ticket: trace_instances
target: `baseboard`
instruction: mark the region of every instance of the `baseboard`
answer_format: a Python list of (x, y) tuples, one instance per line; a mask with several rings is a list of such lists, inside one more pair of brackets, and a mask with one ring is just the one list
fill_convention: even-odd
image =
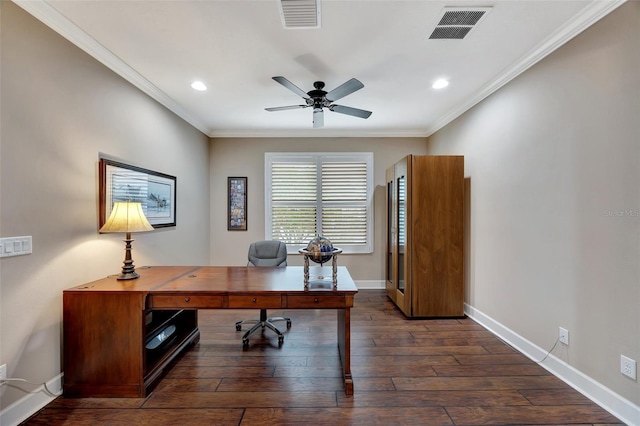
[[(28, 393), (22, 398), (0, 411), (0, 425), (5, 426), (16, 426), (30, 417), (56, 398), (45, 391), (44, 386), (42, 386), (38, 389)], [(47, 382), (47, 388), (56, 393), (62, 393), (62, 373)]]
[[(540, 365), (616, 417), (630, 426), (640, 426), (640, 406), (636, 405), (558, 358), (551, 353)], [(465, 311), (466, 315), (479, 323), (513, 347), (531, 359), (536, 360), (543, 359), (548, 352), (534, 344), (470, 305), (465, 304)]]
[(385, 287), (385, 281), (383, 280), (357, 280), (359, 281), (355, 281), (356, 287), (359, 289), (384, 289)]

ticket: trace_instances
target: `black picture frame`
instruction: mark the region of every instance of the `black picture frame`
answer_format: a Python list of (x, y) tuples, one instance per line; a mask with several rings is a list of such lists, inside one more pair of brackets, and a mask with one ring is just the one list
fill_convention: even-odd
[(99, 229), (103, 226), (110, 214), (115, 201), (129, 201), (140, 202), (149, 223), (155, 228), (172, 227), (176, 226), (176, 214), (177, 200), (176, 196), (177, 178), (167, 174), (131, 165), (105, 158), (100, 158), (99, 163)]
[(227, 229), (230, 231), (247, 231), (248, 227), (247, 220), (247, 177), (228, 177), (227, 183), (228, 195), (228, 214)]

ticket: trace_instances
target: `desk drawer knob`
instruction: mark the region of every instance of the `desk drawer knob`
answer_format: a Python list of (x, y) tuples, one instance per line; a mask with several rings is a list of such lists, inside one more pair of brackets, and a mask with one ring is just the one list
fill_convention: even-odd
[(190, 297), (185, 297), (184, 301), (187, 303), (190, 302)]
[(255, 299), (254, 297), (252, 300), (253, 303), (256, 303), (257, 301), (256, 297)]
[(318, 303), (318, 298), (314, 298), (314, 303)]

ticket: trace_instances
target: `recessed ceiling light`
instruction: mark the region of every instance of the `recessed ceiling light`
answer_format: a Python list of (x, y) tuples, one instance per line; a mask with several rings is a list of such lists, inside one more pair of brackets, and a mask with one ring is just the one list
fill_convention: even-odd
[(207, 90), (207, 86), (201, 81), (194, 81), (191, 85), (191, 86), (194, 90), (201, 91), (205, 91)]
[(446, 79), (441, 79), (437, 80), (433, 83), (432, 88), (437, 89), (441, 89), (446, 87), (450, 84), (449, 83)]

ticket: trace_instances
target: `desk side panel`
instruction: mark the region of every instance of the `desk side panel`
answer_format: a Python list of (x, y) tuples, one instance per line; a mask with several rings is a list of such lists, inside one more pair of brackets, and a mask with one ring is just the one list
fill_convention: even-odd
[(66, 396), (144, 396), (144, 355), (143, 351), (144, 333), (144, 293), (117, 293), (65, 292), (63, 296), (64, 392)]

